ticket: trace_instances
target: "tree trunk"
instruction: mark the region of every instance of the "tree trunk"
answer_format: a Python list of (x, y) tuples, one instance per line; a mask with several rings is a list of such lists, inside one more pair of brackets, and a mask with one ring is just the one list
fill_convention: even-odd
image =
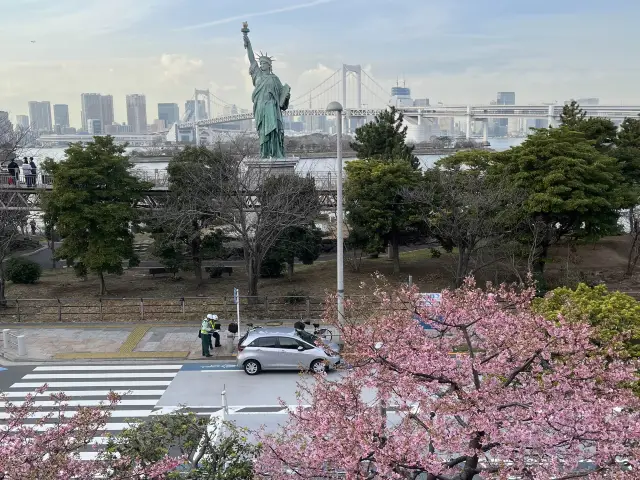
[(249, 260), (248, 283), (248, 298), (249, 303), (257, 303), (258, 299), (257, 297), (258, 293), (258, 283), (260, 272), (260, 264), (252, 253)]
[(5, 297), (5, 283), (4, 272), (0, 272), (0, 306), (5, 307), (6, 307), (7, 303), (7, 301)]
[(99, 272), (98, 274), (100, 281), (100, 290), (99, 295), (102, 296), (107, 294), (105, 293), (107, 293), (105, 280), (103, 272)]
[(293, 259), (289, 259), (287, 262), (287, 267), (288, 277), (290, 281), (293, 277), (294, 271), (294, 261)]
[(629, 230), (630, 235), (633, 235), (634, 230), (635, 216), (634, 206), (633, 206), (629, 208), (628, 217), (630, 232)]
[(397, 233), (393, 233), (391, 239), (391, 249), (393, 261), (393, 274), (399, 274), (400, 272), (399, 245), (399, 241)]
[(56, 262), (57, 264), (55, 257), (55, 239), (53, 236), (52, 239), (50, 243), (50, 247), (52, 259), (52, 269), (56, 269)]
[(456, 288), (461, 286), (468, 272), (469, 265), (470, 259), (470, 251), (464, 246), (458, 246), (458, 258), (456, 270), (455, 280), (455, 284)]
[(533, 264), (534, 272), (543, 275), (546, 262), (550, 245), (550, 242), (546, 236), (543, 240), (540, 245), (541, 249), (540, 255), (536, 258)]
[(201, 249), (201, 244), (202, 242), (200, 237), (197, 235), (190, 241), (190, 247), (193, 264), (194, 272), (199, 287), (203, 282), (202, 266)]

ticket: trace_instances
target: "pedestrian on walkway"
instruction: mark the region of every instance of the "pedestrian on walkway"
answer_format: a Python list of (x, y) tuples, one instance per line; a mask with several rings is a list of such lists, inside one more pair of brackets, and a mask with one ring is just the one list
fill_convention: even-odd
[(214, 347), (211, 337), (215, 339), (215, 347), (221, 347), (220, 340), (220, 336), (219, 331), (221, 327), (220, 324), (216, 323), (218, 320), (218, 316), (214, 314), (210, 314), (206, 317), (211, 321), (213, 327), (210, 333), (210, 348)]
[(29, 164), (31, 168), (31, 185), (35, 187), (37, 183), (37, 166), (33, 158), (34, 157), (30, 157), (30, 161)]
[(28, 161), (27, 157), (24, 157), (23, 162), (21, 168), (27, 187), (31, 187), (31, 171), (32, 169)]
[(209, 351), (211, 343), (211, 333), (213, 329), (212, 319), (208, 318), (212, 316), (210, 313), (202, 322), (201, 326), (200, 333), (202, 348), (202, 355), (205, 357), (210, 357), (212, 356)]
[(13, 185), (17, 184), (20, 166), (16, 163), (15, 158), (16, 157), (12, 157), (7, 167), (9, 175), (8, 184)]

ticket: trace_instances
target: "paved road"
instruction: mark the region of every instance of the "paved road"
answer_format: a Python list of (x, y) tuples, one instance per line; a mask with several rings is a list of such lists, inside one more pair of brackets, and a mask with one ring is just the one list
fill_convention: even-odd
[[(168, 413), (186, 407), (198, 415), (212, 418), (222, 416), (222, 391), (226, 390), (227, 419), (255, 431), (264, 425), (268, 431), (275, 431), (288, 420), (288, 409), (281, 406), (280, 399), (291, 405), (297, 405), (296, 393), (299, 382), (306, 379), (297, 372), (264, 372), (256, 376), (248, 376), (234, 364), (197, 362), (186, 364), (137, 362), (128, 364), (45, 364), (37, 366), (10, 366), (0, 371), (0, 389), (13, 402), (20, 402), (27, 393), (46, 383), (50, 387), (46, 394), (38, 397), (37, 402), (40, 412), (28, 423), (35, 423), (37, 419), (53, 408), (47, 394), (61, 390), (71, 397), (69, 411), (74, 412), (80, 406), (94, 406), (105, 400), (108, 392), (112, 390), (124, 395), (105, 428), (105, 432), (116, 434), (128, 425), (128, 419), (144, 419), (152, 415)], [(82, 459), (94, 459), (99, 451), (89, 448), (81, 453)], [(328, 378), (338, 380), (343, 373), (330, 371)], [(0, 406), (0, 425), (7, 417), (6, 412)], [(372, 401), (372, 392), (363, 392), (363, 397)], [(96, 443), (104, 444), (104, 437), (96, 437)], [(390, 423), (396, 423), (396, 417), (390, 412)], [(313, 382), (313, 377), (307, 376), (306, 381)], [(52, 423), (47, 423), (43, 428), (51, 427)]]
[[(105, 432), (115, 434), (128, 426), (127, 419), (141, 419), (153, 414), (163, 414), (186, 407), (203, 416), (219, 416), (222, 412), (222, 390), (226, 388), (229, 411), (228, 419), (248, 428), (256, 429), (265, 424), (269, 430), (275, 430), (287, 420), (287, 411), (279, 403), (279, 398), (293, 405), (297, 403), (295, 394), (300, 376), (298, 372), (284, 372), (266, 373), (253, 377), (247, 375), (233, 364), (210, 364), (136, 363), (126, 364), (114, 363), (110, 364), (71, 365), (47, 364), (36, 366), (16, 366), (0, 367), (0, 389), (13, 403), (22, 401), (25, 395), (46, 383), (49, 388), (46, 394), (39, 396), (36, 404), (41, 410), (29, 423), (35, 423), (39, 417), (52, 409), (52, 403), (47, 397), (50, 393), (62, 391), (71, 397), (69, 411), (73, 412), (80, 406), (94, 406), (105, 401), (107, 393), (112, 390), (124, 395), (106, 426)], [(94, 459), (98, 453), (91, 448), (81, 454), (82, 459)], [(8, 417), (4, 408), (0, 408), (0, 423)], [(104, 438), (96, 437), (96, 443), (103, 444)], [(46, 423), (43, 428), (51, 427), (53, 423)], [(339, 379), (339, 374), (334, 372), (332, 376)]]

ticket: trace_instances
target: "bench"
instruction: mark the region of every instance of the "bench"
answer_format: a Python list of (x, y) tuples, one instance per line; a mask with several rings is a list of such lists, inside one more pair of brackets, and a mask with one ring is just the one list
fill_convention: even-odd
[(205, 266), (205, 271), (209, 273), (209, 277), (212, 278), (219, 278), (221, 277), (223, 273), (227, 273), (230, 277), (231, 276), (233, 269), (231, 266), (207, 266), (206, 268)]
[(154, 275), (165, 274), (174, 274), (170, 270), (164, 267), (152, 267), (148, 269), (148, 270), (149, 275), (156, 276)]

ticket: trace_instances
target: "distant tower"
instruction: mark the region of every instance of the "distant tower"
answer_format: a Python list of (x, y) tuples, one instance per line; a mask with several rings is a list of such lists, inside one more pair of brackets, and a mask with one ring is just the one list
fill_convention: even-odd
[[(351, 65), (343, 64), (342, 71), (342, 86), (343, 90), (342, 95), (342, 102), (343, 108), (349, 108), (347, 101), (347, 78), (349, 73), (355, 74), (357, 82), (357, 91), (356, 108), (361, 108), (362, 102), (361, 92), (362, 70), (360, 65)], [(354, 108), (352, 105), (351, 108)]]

